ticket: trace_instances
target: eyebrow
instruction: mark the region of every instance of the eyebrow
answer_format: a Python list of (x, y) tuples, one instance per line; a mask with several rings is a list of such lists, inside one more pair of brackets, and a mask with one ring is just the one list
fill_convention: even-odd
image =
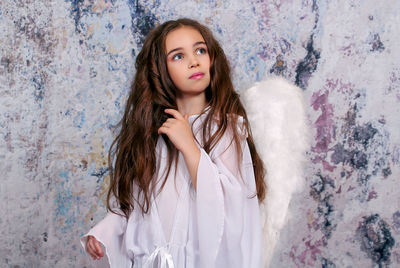
[[(184, 49), (182, 47), (178, 47), (178, 48), (173, 49), (168, 52), (167, 55), (167, 56), (176, 51)], [(202, 44), (206, 45), (207, 44), (203, 41), (199, 41), (195, 43), (194, 42), (193, 47), (195, 47)]]

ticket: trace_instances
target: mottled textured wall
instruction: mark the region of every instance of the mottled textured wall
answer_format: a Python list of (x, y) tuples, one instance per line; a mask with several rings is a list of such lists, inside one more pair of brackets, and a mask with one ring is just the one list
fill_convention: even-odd
[(312, 126), (313, 142), (308, 154), (306, 190), (296, 196), (291, 206), (292, 217), (282, 234), (272, 267), (400, 267), (400, 131), (400, 2), (396, 0), (335, 1), (289, 0), (254, 1), (202, 0), (185, 1), (81, 0), (2, 0), (0, 4), (0, 168), (2, 176), (0, 186), (0, 267), (87, 267), (88, 263), (78, 242), (78, 237), (105, 215), (104, 204), (108, 178), (107, 152), (113, 137), (112, 128), (120, 118), (134, 70), (133, 63), (144, 37), (151, 27), (165, 20), (185, 16), (198, 19), (209, 26), (221, 42), (231, 62), (235, 84), (239, 92), (257, 81), (274, 74), (282, 75), (303, 88), (308, 108), (308, 116)]

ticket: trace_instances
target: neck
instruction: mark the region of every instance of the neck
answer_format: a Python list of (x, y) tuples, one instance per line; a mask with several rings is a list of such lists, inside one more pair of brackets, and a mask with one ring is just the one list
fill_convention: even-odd
[(206, 101), (205, 94), (203, 91), (202, 94), (194, 95), (188, 95), (178, 96), (176, 100), (179, 112), (183, 115), (188, 114), (186, 115), (191, 115), (200, 114), (204, 109), (207, 105)]

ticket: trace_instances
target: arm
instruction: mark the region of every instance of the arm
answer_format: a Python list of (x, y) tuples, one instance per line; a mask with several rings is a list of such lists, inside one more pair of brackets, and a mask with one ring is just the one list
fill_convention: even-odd
[(166, 134), (171, 141), (175, 146), (182, 154), (189, 172), (190, 177), (195, 190), (197, 187), (197, 172), (200, 159), (200, 150), (197, 146), (190, 126), (188, 120), (188, 115), (183, 116), (176, 110), (170, 109), (166, 109), (165, 112), (170, 114), (174, 116), (174, 118), (170, 118), (166, 120), (162, 126), (158, 129), (158, 134)]
[(200, 155), (201, 153), (198, 147), (196, 146), (184, 152), (182, 152), (186, 165), (188, 169), (191, 180), (195, 190), (197, 189), (197, 172), (200, 159)]
[[(127, 223), (126, 218), (111, 212), (108, 212), (105, 218), (94, 226), (87, 234), (81, 237), (81, 243), (84, 249), (93, 257), (93, 249), (95, 252), (94, 256), (96, 260), (102, 259), (101, 263), (108, 262), (108, 267), (131, 267), (131, 261), (129, 256), (124, 247), (123, 238)], [(100, 247), (104, 246), (105, 252)], [(107, 258), (102, 257), (106, 254)], [(99, 253), (99, 247), (102, 250)]]

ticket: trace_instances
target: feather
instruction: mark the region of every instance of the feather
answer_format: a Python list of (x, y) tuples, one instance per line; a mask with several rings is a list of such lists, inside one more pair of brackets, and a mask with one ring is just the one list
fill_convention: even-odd
[(303, 164), (305, 157), (305, 152), (309, 147), (308, 125), (306, 118), (304, 99), (302, 90), (284, 79), (279, 77), (274, 77), (258, 83), (244, 91), (241, 97), (247, 113), (253, 136), (258, 152), (263, 161), (267, 174), (265, 179), (267, 186), (266, 198), (261, 205), (261, 218), (263, 229), (263, 259), (264, 267), (269, 267), (274, 253), (274, 249), (279, 239), (280, 232), (288, 220), (289, 203), (294, 193), (302, 189), (304, 183)]

